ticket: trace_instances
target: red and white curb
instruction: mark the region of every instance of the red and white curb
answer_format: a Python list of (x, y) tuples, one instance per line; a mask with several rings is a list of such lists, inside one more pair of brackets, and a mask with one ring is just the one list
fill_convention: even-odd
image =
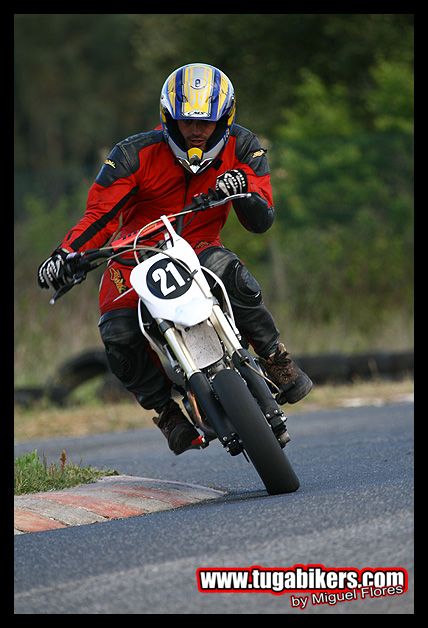
[(93, 483), (67, 489), (16, 496), (14, 500), (14, 534), (51, 530), (142, 515), (175, 508), (218, 498), (224, 495), (224, 491), (191, 484), (141, 477), (121, 475), (122, 476), (107, 476)]

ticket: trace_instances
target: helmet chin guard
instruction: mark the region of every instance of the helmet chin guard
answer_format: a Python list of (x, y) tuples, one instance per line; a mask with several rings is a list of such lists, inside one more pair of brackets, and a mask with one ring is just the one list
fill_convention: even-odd
[(200, 169), (202, 165), (202, 161), (203, 151), (195, 146), (194, 148), (190, 148), (187, 152), (188, 160), (187, 162), (192, 172), (197, 173)]
[[(165, 138), (172, 151), (181, 165), (192, 174), (198, 174), (205, 170), (213, 161), (225, 146), (230, 134), (230, 129), (234, 121), (236, 108), (233, 85), (225, 74), (213, 66), (201, 63), (196, 63), (183, 66), (174, 71), (166, 80), (161, 91), (160, 106), (161, 123)], [(184, 139), (178, 128), (177, 120), (190, 120), (188, 119), (216, 122), (216, 128), (207, 143), (205, 152), (196, 147), (187, 149)]]

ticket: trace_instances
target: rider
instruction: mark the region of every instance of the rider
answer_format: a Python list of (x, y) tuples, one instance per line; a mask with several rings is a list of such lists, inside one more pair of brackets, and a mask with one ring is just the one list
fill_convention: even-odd
[[(313, 386), (311, 380), (295, 363), (279, 339), (279, 334), (272, 316), (264, 304), (259, 284), (236, 254), (221, 245), (220, 234), (232, 205), (242, 225), (251, 233), (263, 233), (271, 227), (275, 216), (266, 151), (253, 133), (235, 122), (235, 97), (232, 83), (222, 71), (206, 63), (193, 63), (182, 66), (171, 73), (162, 87), (160, 102), (160, 125), (153, 130), (133, 135), (116, 144), (107, 157), (89, 191), (86, 210), (82, 218), (67, 234), (48, 259), (39, 266), (38, 280), (40, 287), (57, 289), (72, 282), (65, 261), (67, 253), (101, 247), (108, 242), (133, 232), (162, 215), (178, 212), (199, 193), (215, 193), (221, 199), (236, 193), (252, 192), (251, 197), (230, 202), (209, 211), (185, 216), (180, 232), (198, 254), (201, 264), (220, 276), (228, 291), (237, 327), (259, 357), (272, 381), (280, 388), (279, 403), (295, 403), (307, 395)], [(171, 396), (171, 386), (158, 357), (140, 331), (137, 316), (137, 294), (129, 290), (130, 260), (110, 261), (102, 278), (99, 297), (100, 313), (99, 329), (111, 370), (145, 409), (154, 409), (158, 415), (153, 420), (167, 438), (170, 449), (177, 455), (188, 449), (198, 434)], [(156, 236), (146, 244), (153, 245), (161, 236)]]

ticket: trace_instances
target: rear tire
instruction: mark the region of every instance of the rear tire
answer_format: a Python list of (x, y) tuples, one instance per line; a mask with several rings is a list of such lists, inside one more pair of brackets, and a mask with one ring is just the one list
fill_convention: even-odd
[(220, 402), (238, 434), (248, 455), (264, 484), (268, 493), (273, 494), (287, 493), (296, 491), (300, 485), (298, 478), (256, 401), (242, 378), (235, 370), (225, 369), (216, 374), (213, 380), (213, 388)]

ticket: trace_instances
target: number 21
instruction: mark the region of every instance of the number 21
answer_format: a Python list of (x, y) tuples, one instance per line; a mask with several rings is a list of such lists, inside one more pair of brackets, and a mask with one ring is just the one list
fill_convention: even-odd
[[(172, 262), (169, 262), (165, 268), (165, 270), (162, 268), (156, 268), (152, 275), (154, 281), (160, 282), (160, 289), (163, 295), (166, 296), (177, 289), (177, 287), (181, 287), (185, 285), (185, 281), (184, 280), (175, 266)], [(168, 286), (167, 273), (171, 274), (176, 283)]]

